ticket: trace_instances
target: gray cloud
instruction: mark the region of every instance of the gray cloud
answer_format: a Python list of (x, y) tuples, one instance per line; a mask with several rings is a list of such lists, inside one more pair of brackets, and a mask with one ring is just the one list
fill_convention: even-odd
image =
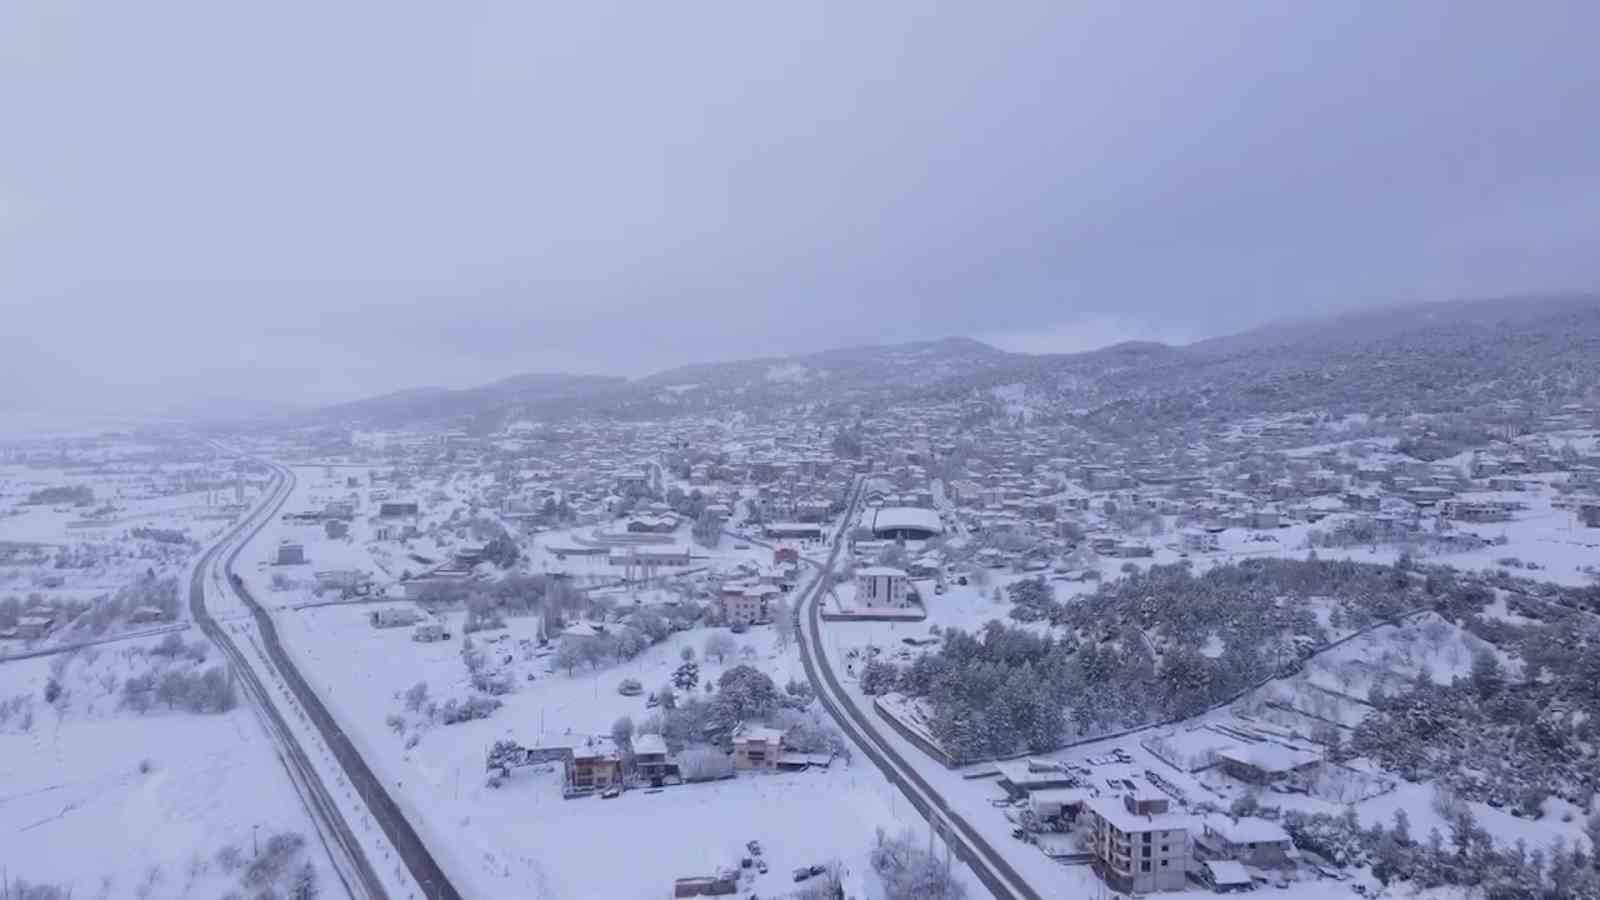
[(593, 3), (562, 11), (493, 0), (469, 4), (276, 4), (252, 9), (187, 2), (84, 5), (28, 0), (0, 8), (0, 98), (9, 137), (0, 144), (0, 301), (17, 348), (11, 406), (156, 406), (186, 397), (234, 393), (320, 402), (423, 383), (468, 384), (532, 369), (635, 373), (697, 359), (791, 352), (855, 343), (968, 333), (1024, 350), (1079, 349), (1122, 338), (1193, 339), (1288, 315), (1382, 302), (1592, 288), (1600, 271), (1600, 133), (1593, 124), (1600, 88), (1590, 44), (1600, 9), (1584, 2), (1359, 4), (1214, 3), (1135, 8), (1120, 3), (679, 5)]

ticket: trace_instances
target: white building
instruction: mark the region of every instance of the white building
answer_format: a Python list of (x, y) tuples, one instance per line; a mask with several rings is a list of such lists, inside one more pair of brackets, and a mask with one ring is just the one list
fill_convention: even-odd
[(1121, 797), (1103, 796), (1088, 799), (1084, 805), (1093, 836), (1092, 851), (1096, 870), (1113, 890), (1130, 893), (1181, 890), (1187, 886), (1187, 872), (1191, 855), (1190, 816), (1170, 812), (1168, 797), (1149, 785)]
[(856, 570), (856, 605), (864, 607), (886, 607), (903, 608), (909, 606), (911, 590), (909, 576), (904, 570), (885, 566), (873, 566)]
[(932, 509), (900, 506), (896, 507), (884, 507), (874, 510), (870, 516), (870, 529), (876, 538), (891, 540), (924, 540), (941, 534), (945, 531), (939, 514)]
[(1219, 535), (1206, 529), (1192, 528), (1183, 530), (1181, 537), (1183, 550), (1187, 552), (1214, 552), (1220, 549)]
[(781, 598), (782, 592), (777, 585), (745, 582), (735, 582), (724, 585), (720, 597), (724, 620), (729, 624), (753, 624), (770, 621), (773, 608)]

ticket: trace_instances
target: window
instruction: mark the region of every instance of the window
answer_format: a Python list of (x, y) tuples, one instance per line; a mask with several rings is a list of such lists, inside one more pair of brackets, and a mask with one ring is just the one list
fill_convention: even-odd
[(1151, 847), (1147, 846), (1143, 848), (1143, 852), (1142, 854), (1145, 858), (1149, 858), (1151, 855)]
[(1153, 833), (1149, 832), (1145, 832), (1143, 835), (1143, 841), (1146, 845), (1152, 843)]
[(1141, 872), (1148, 872), (1152, 871), (1151, 863), (1149, 861), (1141, 862)]
[(1160, 867), (1165, 868), (1169, 867), (1169, 861), (1164, 859), (1160, 863)]

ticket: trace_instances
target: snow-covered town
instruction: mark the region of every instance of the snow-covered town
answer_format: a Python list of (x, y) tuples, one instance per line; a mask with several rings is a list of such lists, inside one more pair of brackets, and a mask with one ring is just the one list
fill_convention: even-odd
[[(1509, 405), (1478, 416), (1257, 416), (1166, 440), (1117, 441), (1035, 416), (999, 391), (989, 399), (907, 405), (848, 417), (514, 420), (488, 433), (311, 427), (213, 437), (173, 427), (6, 441), (0, 455), (4, 582), (0, 589), (0, 723), (8, 854), (32, 881), (114, 896), (243, 890), (433, 896), (443, 879), (460, 896), (1064, 896), (1264, 890), (1311, 897), (1374, 896), (1402, 885), (1447, 896), (1471, 859), (1477, 881), (1581, 878), (1595, 839), (1595, 549), (1600, 546), (1600, 410), (1580, 402), (1541, 412)], [(105, 847), (95, 868), (56, 848), (88, 842)], [(594, 842), (626, 854), (627, 865), (595, 869)]]
[(91, 3), (13, 0), (0, 6), (0, 900), (1197, 900), (1223, 895), (1300, 900), (1600, 900), (1600, 2), (1350, 2), (662, 3)]

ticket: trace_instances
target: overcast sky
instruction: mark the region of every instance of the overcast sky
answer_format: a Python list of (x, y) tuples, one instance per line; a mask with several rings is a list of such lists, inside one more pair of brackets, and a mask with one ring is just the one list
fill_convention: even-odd
[(0, 215), (0, 408), (152, 407), (195, 397), (236, 395), (315, 403), (424, 384), (467, 385), (529, 370), (638, 374), (677, 363), (961, 334), (1028, 351), (1084, 349), (1132, 337), (1183, 342), (1286, 316), (1372, 303), (1594, 288), (1600, 275), (1600, 3), (1576, 2), (1000, 2), (580, 3), (214, 2), (0, 2)]

